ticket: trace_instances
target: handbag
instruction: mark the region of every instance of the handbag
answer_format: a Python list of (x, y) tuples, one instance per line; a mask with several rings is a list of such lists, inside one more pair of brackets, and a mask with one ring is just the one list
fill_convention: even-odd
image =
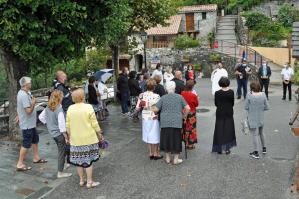
[(247, 118), (241, 121), (241, 130), (244, 135), (247, 135), (249, 131), (249, 127), (248, 120)]

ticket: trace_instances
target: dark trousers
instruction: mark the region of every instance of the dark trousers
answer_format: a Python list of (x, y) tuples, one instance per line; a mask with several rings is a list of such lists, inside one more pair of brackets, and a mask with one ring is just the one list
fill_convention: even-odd
[(240, 97), (242, 96), (242, 88), (243, 90), (243, 94), (244, 98), (246, 98), (247, 92), (247, 86), (248, 80), (246, 79), (237, 79), (238, 88), (237, 89), (237, 96)]
[(283, 81), (283, 99), (286, 99), (286, 95), (287, 89), (288, 87), (289, 96), (289, 100), (293, 99), (292, 98), (292, 82), (290, 82), (287, 84), (286, 85)]
[(121, 92), (121, 103), (122, 113), (128, 113), (129, 110), (128, 109), (129, 93), (127, 92)]
[(64, 168), (65, 161), (66, 155), (66, 144), (64, 136), (62, 134), (56, 137), (54, 137), (54, 141), (56, 142), (58, 149), (58, 172), (62, 172)]
[(261, 91), (263, 91), (263, 88), (267, 98), (268, 98), (268, 91), (269, 83), (269, 79), (264, 80), (266, 79), (262, 79), (261, 81), (260, 79)]

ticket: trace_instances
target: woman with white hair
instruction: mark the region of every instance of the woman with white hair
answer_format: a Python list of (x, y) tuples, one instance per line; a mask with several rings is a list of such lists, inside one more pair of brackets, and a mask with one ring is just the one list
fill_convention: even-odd
[(174, 76), (172, 73), (172, 68), (171, 67), (167, 67), (164, 74), (164, 78), (165, 82), (169, 82), (169, 81), (173, 80)]
[(190, 109), (183, 97), (180, 95), (175, 93), (175, 86), (176, 88), (175, 82), (171, 81), (166, 83), (166, 89), (168, 94), (161, 97), (157, 104), (152, 107), (152, 110), (156, 112), (160, 111), (160, 124), (161, 128), (160, 143), (160, 149), (166, 153), (166, 163), (171, 163), (171, 158), (170, 154), (174, 154), (173, 164), (179, 164), (183, 162), (183, 160), (179, 159), (179, 155), (182, 150), (182, 140), (181, 136), (182, 122), (184, 117), (189, 113)]

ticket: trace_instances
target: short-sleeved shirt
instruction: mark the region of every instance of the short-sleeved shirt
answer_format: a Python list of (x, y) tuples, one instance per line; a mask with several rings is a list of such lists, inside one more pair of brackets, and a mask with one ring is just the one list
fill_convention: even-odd
[(28, 108), (30, 108), (32, 104), (32, 97), (30, 93), (20, 89), (17, 95), (17, 111), (19, 118), (19, 125), (22, 130), (33, 129), (31, 128), (36, 128), (37, 118), (36, 109), (34, 108), (33, 112), (30, 114), (27, 113), (25, 109)]
[(187, 104), (185, 100), (181, 95), (173, 93), (162, 96), (161, 98), (156, 105), (156, 106), (160, 111), (160, 124), (161, 128), (182, 128), (182, 124), (183, 118), (182, 111), (183, 109)]
[(294, 74), (294, 70), (293, 69), (289, 67), (290, 68), (283, 68), (281, 72), (281, 76), (282, 75), (284, 80), (291, 80), (291, 78)]

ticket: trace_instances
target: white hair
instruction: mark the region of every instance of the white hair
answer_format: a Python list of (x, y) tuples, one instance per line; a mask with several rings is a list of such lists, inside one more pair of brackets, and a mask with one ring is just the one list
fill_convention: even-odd
[(30, 77), (23, 76), (19, 81), (20, 86), (22, 87), (29, 83), (31, 83), (31, 81), (32, 81)]
[(176, 85), (174, 81), (170, 81), (166, 82), (165, 88), (168, 93), (174, 93), (175, 91)]

